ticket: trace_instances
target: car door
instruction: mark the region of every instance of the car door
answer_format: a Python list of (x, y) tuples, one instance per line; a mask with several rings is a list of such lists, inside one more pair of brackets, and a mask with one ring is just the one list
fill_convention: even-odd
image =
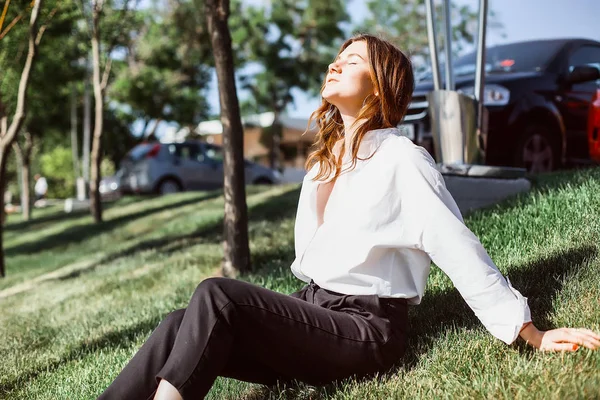
[[(574, 159), (589, 159), (589, 154), (587, 132), (587, 126), (589, 114), (589, 110), (597, 89), (598, 81), (585, 82), (567, 85), (561, 106), (565, 128), (567, 132), (567, 157)], [(588, 45), (583, 45), (573, 50), (569, 55), (568, 72), (571, 72), (575, 66), (594, 66), (600, 70), (600, 46)]]
[(223, 152), (221, 147), (205, 143), (201, 145), (202, 153), (202, 161), (209, 168), (204, 177), (204, 183), (207, 189), (213, 189), (222, 188), (224, 180), (223, 159)]
[(201, 154), (200, 146), (196, 143), (183, 142), (185, 143), (175, 143), (169, 145), (169, 152), (172, 156), (172, 174), (178, 178), (186, 190), (202, 190), (203, 175), (209, 173), (208, 167), (202, 165), (199, 161)]

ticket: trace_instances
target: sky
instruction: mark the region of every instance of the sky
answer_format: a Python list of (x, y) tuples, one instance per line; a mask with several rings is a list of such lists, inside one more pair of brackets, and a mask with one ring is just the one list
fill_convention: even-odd
[[(526, 40), (566, 37), (579, 37), (600, 40), (600, 0), (489, 0), (488, 7), (496, 13), (497, 20), (504, 25), (504, 37), (495, 32), (490, 32), (487, 37), (487, 46)], [(295, 104), (288, 107), (287, 114), (293, 117), (306, 118), (319, 106), (319, 98), (311, 98), (298, 91), (294, 91)], [(349, 0), (347, 9), (354, 23), (358, 23), (368, 12), (365, 0)], [(209, 92), (209, 103), (215, 113), (219, 111), (219, 103), (215, 76)], [(458, 5), (469, 5), (474, 10), (478, 10), (478, 0), (451, 0)], [(266, 0), (245, 0), (250, 3), (260, 3)], [(243, 98), (247, 93), (240, 91), (239, 96)]]

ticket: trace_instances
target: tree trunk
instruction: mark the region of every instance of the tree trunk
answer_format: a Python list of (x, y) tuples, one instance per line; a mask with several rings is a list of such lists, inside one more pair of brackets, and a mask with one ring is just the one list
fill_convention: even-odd
[(270, 161), (270, 168), (280, 171), (281, 169), (281, 142), (283, 131), (282, 125), (280, 121), (280, 117), (281, 111), (276, 108), (274, 111), (274, 118), (271, 130), (272, 138), (271, 138)]
[(84, 87), (83, 116), (83, 129), (82, 152), (82, 175), (85, 182), (85, 198), (88, 198), (89, 194), (90, 166), (90, 139), (91, 135), (90, 131), (91, 123), (91, 105), (89, 85), (89, 55), (86, 59), (86, 67)]
[(4, 253), (3, 242), (3, 236), (5, 213), (4, 195), (3, 194), (5, 190), (6, 184), (5, 180), (6, 178), (6, 162), (8, 154), (6, 147), (2, 146), (0, 148), (0, 193), (3, 193), (0, 196), (0, 209), (2, 212), (2, 221), (0, 221), (0, 277), (3, 278), (6, 276), (5, 267)]
[(224, 232), (225, 236), (224, 247), (224, 258), (222, 266), (223, 275), (233, 277), (250, 270), (250, 256), (248, 238), (248, 227), (243, 154), (243, 131), (240, 114), (239, 104), (236, 90), (230, 31), (228, 26), (229, 8), (229, 0), (206, 0), (206, 18), (214, 55), (218, 82), (221, 113), (221, 122), (223, 126), (224, 170), (224, 191), (225, 201)]
[(25, 132), (25, 143), (22, 148), (21, 145), (15, 141), (13, 144), (13, 148), (15, 152), (18, 164), (21, 170), (21, 192), (20, 194), (21, 210), (23, 220), (28, 221), (31, 219), (31, 207), (32, 203), (31, 192), (31, 154), (33, 146), (33, 137), (29, 132)]
[(102, 206), (99, 189), (99, 183), (101, 179), (101, 172), (100, 168), (101, 160), (101, 138), (103, 126), (104, 92), (100, 76), (100, 54), (99, 41), (100, 36), (99, 27), (100, 15), (102, 11), (102, 0), (95, 0), (93, 3), (93, 13), (92, 46), (93, 68), (93, 82), (95, 105), (95, 120), (92, 144), (91, 158), (90, 189), (90, 206), (91, 212), (96, 223), (102, 222)]
[(77, 129), (78, 120), (77, 117), (77, 110), (76, 91), (74, 85), (71, 88), (71, 114), (70, 118), (71, 128), (71, 146), (72, 152), (73, 170), (76, 181), (80, 177), (80, 173), (79, 154), (78, 150)]
[[(30, 74), (37, 54), (37, 50), (41, 36), (38, 38), (38, 21), (39, 13), (43, 0), (35, 0), (31, 15), (29, 27), (29, 45), (28, 54), (19, 84), (16, 110), (10, 127), (7, 126), (7, 117), (4, 112), (5, 108), (3, 105), (0, 96), (0, 210), (4, 211), (4, 193), (6, 186), (6, 163), (8, 152), (25, 119), (26, 114), (27, 94), (27, 89), (29, 82)], [(3, 223), (0, 223), (0, 277), (5, 277), (5, 265), (3, 243)]]

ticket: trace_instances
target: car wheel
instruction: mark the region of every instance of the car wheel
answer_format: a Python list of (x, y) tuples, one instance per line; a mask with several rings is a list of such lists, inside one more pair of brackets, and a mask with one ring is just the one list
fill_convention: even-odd
[(182, 190), (181, 186), (176, 180), (172, 179), (168, 179), (161, 181), (161, 182), (158, 187), (158, 194), (163, 195), (181, 192)]
[(274, 182), (265, 177), (259, 177), (261, 178), (257, 178), (253, 183), (253, 184), (258, 185), (272, 185), (273, 183)]
[(531, 173), (538, 173), (549, 172), (557, 169), (560, 163), (560, 146), (552, 133), (547, 127), (540, 125), (534, 125), (527, 128), (517, 146), (516, 157), (516, 165), (525, 169)]

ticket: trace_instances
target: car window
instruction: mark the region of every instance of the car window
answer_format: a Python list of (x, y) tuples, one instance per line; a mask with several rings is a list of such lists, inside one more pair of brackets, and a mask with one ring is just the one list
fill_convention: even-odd
[[(600, 72), (600, 47), (594, 46), (582, 46), (572, 53), (569, 58), (569, 73), (577, 66), (591, 66), (597, 68)], [(595, 90), (596, 86), (600, 83), (600, 79), (594, 82), (584, 82), (573, 85), (573, 90)]]
[(569, 72), (571, 72), (575, 66), (581, 66), (585, 65), (592, 66), (596, 68), (600, 71), (600, 47), (590, 46), (583, 46), (578, 49), (572, 53), (569, 59)]
[(143, 143), (136, 146), (132, 149), (129, 152), (126, 157), (128, 159), (132, 161), (136, 161), (141, 159), (146, 156), (147, 153), (151, 151), (156, 143)]
[(223, 154), (222, 148), (214, 146), (208, 145), (206, 145), (205, 150), (205, 156), (211, 160), (215, 162), (223, 162), (224, 155)]
[(177, 143), (175, 144), (171, 144), (168, 146), (169, 154), (183, 160), (198, 160), (200, 153), (197, 145), (190, 143)]

